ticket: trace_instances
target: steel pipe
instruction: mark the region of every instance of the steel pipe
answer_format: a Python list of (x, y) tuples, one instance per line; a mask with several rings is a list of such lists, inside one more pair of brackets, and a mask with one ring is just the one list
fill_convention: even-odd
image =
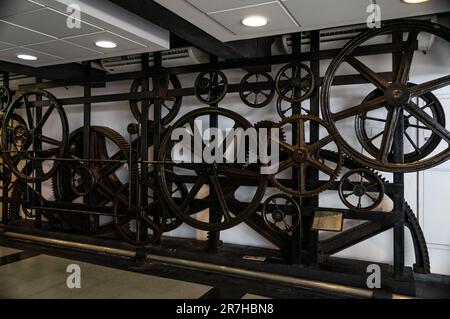
[[(310, 290), (319, 290), (323, 292), (336, 293), (348, 295), (363, 298), (370, 298), (374, 297), (374, 291), (369, 289), (359, 288), (320, 281), (305, 279), (270, 273), (249, 270), (208, 263), (152, 254), (146, 254), (147, 259), (157, 262), (181, 266), (230, 274), (271, 281), (291, 285)], [(50, 238), (32, 235), (6, 231), (2, 235), (9, 238), (30, 241), (59, 246), (85, 250), (87, 251), (96, 252), (131, 258), (136, 258), (136, 253), (135, 251), (88, 244)], [(415, 297), (397, 294), (392, 294), (392, 299), (413, 299)]]

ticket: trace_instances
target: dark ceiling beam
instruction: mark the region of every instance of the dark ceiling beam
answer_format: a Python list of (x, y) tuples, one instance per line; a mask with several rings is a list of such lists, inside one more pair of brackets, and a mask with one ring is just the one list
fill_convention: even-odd
[(112, 2), (137, 15), (169, 31), (178, 37), (187, 41), (193, 45), (211, 54), (223, 59), (235, 59), (249, 57), (255, 57), (251, 55), (251, 51), (246, 51), (245, 47), (241, 49), (220, 41), (181, 17), (152, 0), (109, 0)]
[[(17, 74), (22, 75), (49, 80), (66, 80), (76, 78), (81, 78), (86, 76), (87, 72), (87, 67), (80, 64), (74, 63), (42, 67), (37, 68), (35, 67), (27, 66), (15, 63), (0, 61), (0, 72), (4, 72)], [(105, 72), (95, 69), (91, 69), (92, 75), (104, 75)]]

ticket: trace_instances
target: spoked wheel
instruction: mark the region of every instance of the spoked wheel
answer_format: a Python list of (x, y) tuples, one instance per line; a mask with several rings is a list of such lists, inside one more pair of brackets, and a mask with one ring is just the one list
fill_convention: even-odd
[[(294, 105), (293, 107), (292, 102), (288, 102), (285, 100), (280, 96), (277, 100), (277, 111), (281, 119), (285, 119), (289, 117), (294, 115), (293, 111)], [(303, 115), (310, 115), (311, 113), (309, 107), (306, 107), (302, 105), (300, 108), (300, 114)]]
[(274, 81), (268, 73), (252, 72), (246, 75), (242, 80), (240, 85), (245, 88), (245, 87), (251, 85), (249, 84), (257, 85), (262, 83), (267, 85), (270, 88), (264, 89), (256, 87), (252, 89), (246, 89), (240, 92), (240, 97), (243, 102), (248, 106), (254, 108), (261, 108), (267, 106), (272, 100), (275, 94)]
[(114, 204), (114, 216), (113, 221), (116, 230), (123, 239), (129, 243), (136, 246), (145, 246), (154, 243), (160, 239), (161, 235), (161, 230), (153, 214), (153, 210), (155, 210), (159, 204), (150, 200), (148, 205), (144, 207), (138, 207), (134, 205), (129, 205), (129, 184), (126, 184), (122, 190), (117, 195)]
[(10, 90), (6, 87), (2, 86), (0, 86), (0, 112), (4, 110), (8, 107), (12, 100), (12, 94)]
[(72, 190), (76, 195), (83, 196), (89, 194), (92, 190), (96, 183), (95, 176), (94, 172), (88, 167), (80, 165), (74, 168), (71, 173), (71, 186)]
[(300, 226), (301, 222), (300, 208), (297, 202), (291, 197), (285, 194), (277, 194), (268, 198), (264, 203), (262, 212), (263, 218), (267, 226), (271, 229), (277, 232), (284, 233), (291, 233), (295, 229)]
[(218, 70), (213, 70), (200, 73), (197, 78), (194, 85), (195, 93), (199, 101), (204, 104), (211, 105), (218, 103), (224, 98), (227, 92), (228, 88), (228, 81), (224, 73)]
[[(164, 126), (169, 124), (174, 120), (178, 113), (182, 104), (182, 99), (184, 99), (180, 96), (178, 97), (168, 98), (163, 100), (161, 106), (161, 110), (162, 116), (161, 121)], [(130, 107), (133, 115), (136, 120), (140, 122), (141, 120), (141, 107), (138, 100), (130, 100)], [(181, 83), (176, 75), (171, 75), (169, 79), (169, 90), (177, 89), (181, 89)], [(142, 80), (137, 79), (133, 81), (130, 92), (135, 93), (142, 91)], [(150, 78), (150, 86), (149, 90), (152, 91), (152, 82)], [(153, 104), (153, 101), (150, 99), (150, 108)]]
[[(282, 191), (293, 196), (304, 197), (313, 196), (329, 188), (339, 174), (341, 163), (329, 162), (320, 157), (320, 152), (326, 148), (337, 151), (341, 159), (343, 157), (339, 147), (335, 142), (330, 132), (329, 126), (317, 117), (296, 115), (286, 119), (274, 126), (292, 134), (291, 138), (286, 141), (279, 140), (274, 142), (278, 143), (280, 147), (280, 151), (288, 155), (279, 163), (278, 173), (271, 176), (271, 183), (276, 187)], [(318, 141), (313, 142), (307, 134), (311, 126), (316, 126), (322, 129), (322, 135)], [(311, 186), (307, 181), (308, 172), (312, 169), (319, 171), (321, 181)], [(287, 180), (285, 174), (297, 174), (298, 185), (295, 186)]]
[[(52, 177), (59, 165), (58, 158), (63, 158), (66, 154), (68, 143), (68, 124), (65, 112), (54, 96), (45, 91), (35, 91), (33, 92), (25, 93), (16, 100), (7, 110), (3, 120), (2, 146), (4, 154), (4, 161), (17, 177), (30, 182), (44, 181)], [(30, 160), (37, 167), (30, 176), (24, 174), (22, 170)], [(36, 103), (42, 103), (42, 115), (39, 119), (36, 114), (37, 110), (35, 106)], [(24, 114), (19, 122), (18, 113)], [(39, 144), (41, 150), (36, 149)], [(42, 97), (42, 101), (38, 102)]]
[[(376, 169), (395, 172), (406, 172), (422, 170), (435, 166), (447, 160), (450, 155), (450, 133), (441, 122), (425, 109), (416, 104), (416, 98), (423, 99), (430, 93), (450, 85), (450, 74), (438, 78), (428, 79), (418, 85), (408, 85), (414, 62), (414, 53), (419, 35), (430, 34), (442, 38), (442, 45), (450, 51), (450, 30), (446, 27), (432, 23), (420, 21), (404, 21), (400, 23), (394, 23), (386, 24), (383, 28), (370, 30), (360, 35), (346, 45), (336, 58), (332, 62), (325, 76), (321, 99), (323, 116), (331, 126), (333, 134), (348, 154), (362, 163)], [(406, 42), (404, 42), (400, 65), (394, 76), (392, 84), (388, 82), (369, 66), (354, 57), (354, 51), (366, 42), (380, 35), (389, 35), (394, 33), (406, 36)], [(418, 124), (420, 129), (427, 130), (443, 141), (438, 147), (439, 151), (424, 157), (406, 153), (419, 159), (413, 162), (399, 163), (393, 162), (393, 144), (396, 128), (400, 121), (404, 121), (404, 115), (410, 116), (409, 121), (414, 125)], [(382, 93), (364, 101), (356, 106), (331, 104), (330, 99), (332, 95), (332, 84), (338, 70), (345, 61), (349, 64)], [(346, 125), (356, 117), (381, 109), (387, 109), (386, 121), (383, 130), (380, 144), (373, 154), (367, 155), (361, 152), (361, 148), (353, 143), (354, 137), (347, 135)], [(417, 144), (415, 150), (418, 155), (424, 150)], [(430, 151), (432, 147), (427, 147), (426, 152)]]
[(356, 169), (348, 172), (343, 176), (339, 185), (339, 195), (344, 204), (351, 210), (365, 212), (373, 210), (379, 206), (383, 200), (384, 196), (384, 185), (381, 179), (374, 173), (367, 169)]
[[(11, 190), (10, 195), (11, 201), (8, 207), (8, 218), (9, 222), (13, 223), (22, 219), (32, 219), (36, 218), (36, 210), (32, 206), (41, 207), (46, 200), (41, 193), (36, 190), (33, 184), (29, 184), (24, 180), (18, 179), (11, 184), (10, 189)], [(61, 221), (56, 213), (42, 210), (42, 215), (47, 220), (49, 225), (54, 226), (61, 226)], [(38, 169), (33, 166), (33, 162), (28, 162), (23, 169), (23, 174), (29, 175), (33, 174), (33, 170)]]
[[(178, 120), (168, 131), (161, 145), (158, 160), (167, 164), (158, 164), (158, 177), (162, 195), (169, 208), (183, 221), (192, 227), (203, 230), (222, 230), (230, 228), (242, 222), (251, 214), (255, 212), (264, 194), (267, 182), (267, 176), (261, 175), (260, 170), (250, 170), (245, 163), (240, 163), (235, 157), (227, 163), (220, 153), (216, 154), (215, 160), (208, 163), (203, 157), (204, 151), (208, 152), (209, 142), (215, 143), (204, 136), (198, 125), (201, 123), (204, 130), (211, 128), (211, 117), (217, 117), (219, 125), (218, 129), (223, 132), (227, 129), (248, 129), (253, 126), (243, 117), (229, 110), (213, 108), (202, 108), (189, 113)], [(187, 197), (180, 197), (172, 194), (177, 181), (184, 184), (188, 191)], [(238, 204), (235, 197), (236, 193), (242, 197), (243, 192), (238, 193), (241, 187), (235, 188), (236, 184), (245, 185), (245, 200)], [(175, 129), (180, 134), (178, 140), (172, 141), (172, 133)], [(223, 150), (225, 140), (218, 139), (217, 146)], [(238, 143), (234, 143), (226, 150), (235, 149)], [(242, 154), (245, 162), (247, 154)]]
[[(413, 115), (404, 110), (403, 118), (404, 134), (404, 161), (407, 163), (412, 163), (425, 158), (433, 152), (442, 140), (438, 135), (434, 133), (425, 125), (413, 117)], [(380, 145), (381, 143), (389, 112), (389, 106), (386, 104), (385, 110), (378, 110), (361, 114), (356, 117), (355, 126), (357, 136), (359, 141), (366, 151), (373, 156), (377, 156), (380, 152)], [(418, 97), (419, 103), (416, 102), (419, 107), (444, 128), (446, 125), (445, 113), (440, 102), (434, 94), (427, 93)], [(383, 95), (382, 91), (377, 89), (368, 95), (364, 102), (372, 100)], [(373, 129), (378, 123), (380, 132), (372, 133)], [(392, 161), (392, 151), (388, 156), (389, 160)], [(412, 87), (416, 85), (408, 83), (408, 86)], [(424, 142), (420, 142), (423, 138)]]
[[(161, 199), (159, 187), (158, 188), (152, 175), (147, 184), (142, 185), (148, 187), (148, 195), (147, 206), (138, 208), (128, 201), (129, 195), (129, 185), (128, 183), (118, 195), (114, 207), (114, 223), (117, 231), (122, 238), (128, 242), (136, 246), (145, 246), (154, 243), (159, 240), (162, 234), (174, 230), (180, 226), (182, 222), (165, 204)], [(173, 197), (186, 198), (188, 191), (184, 184), (175, 181), (171, 194)], [(174, 173), (170, 172), (166, 172), (169, 176)], [(137, 232), (138, 228), (140, 232)]]
[[(82, 203), (84, 195), (89, 195), (92, 201), (95, 206), (105, 206), (113, 208), (113, 205), (116, 199), (116, 194), (123, 190), (124, 182), (129, 176), (129, 167), (128, 162), (130, 149), (129, 145), (121, 135), (109, 128), (97, 126), (93, 126), (90, 130), (90, 136), (91, 142), (90, 157), (99, 161), (87, 162), (83, 162), (84, 129), (80, 128), (71, 134), (69, 144), (69, 156), (74, 160), (69, 162), (64, 162), (58, 170), (52, 180), (54, 193), (56, 200), (71, 203)], [(71, 227), (78, 231), (82, 230), (83, 222), (82, 215), (75, 213), (61, 213), (61, 218)], [(75, 192), (73, 182), (75, 181), (69, 177), (77, 171), (83, 175), (85, 181), (90, 183), (85, 184), (89, 191), (85, 194), (86, 190), (84, 187)], [(106, 222), (99, 230), (105, 229), (109, 226), (110, 222)], [(137, 167), (132, 166), (132, 170), (137, 170)]]
[(306, 100), (313, 92), (315, 88), (315, 79), (310, 68), (306, 65), (302, 63), (292, 63), (283, 67), (279, 72), (276, 78), (276, 89), (280, 97), (284, 100), (290, 102), (300, 102)]

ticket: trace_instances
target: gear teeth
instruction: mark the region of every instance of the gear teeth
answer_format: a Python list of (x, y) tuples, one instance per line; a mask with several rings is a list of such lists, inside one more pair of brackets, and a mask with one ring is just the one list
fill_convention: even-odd
[[(261, 128), (265, 128), (270, 129), (274, 127), (277, 123), (267, 120), (262, 120), (264, 121), (260, 121), (254, 124), (254, 126), (257, 130)], [(280, 131), (280, 137), (282, 141), (286, 141), (286, 133), (282, 128)]]
[[(128, 159), (130, 150), (129, 144), (123, 136), (110, 128), (99, 126), (91, 126), (91, 135), (96, 134), (107, 138), (114, 142), (121, 152), (123, 152)], [(65, 201), (67, 197), (67, 194), (74, 194), (67, 183), (62, 183), (66, 177), (63, 168), (67, 168), (68, 166), (61, 165), (52, 177), (52, 189), (56, 201)], [(72, 150), (72, 154), (68, 155), (77, 158), (82, 158), (84, 128), (81, 127), (70, 134), (69, 141), (69, 151)], [(73, 214), (65, 213), (60, 215), (61, 220), (72, 229), (79, 231), (82, 229), (81, 223), (78, 214)], [(112, 189), (113, 192), (117, 193), (121, 189)], [(103, 197), (108, 197), (106, 193)], [(114, 201), (114, 197), (109, 200)], [(114, 184), (119, 183), (116, 180)], [(133, 174), (137, 174), (134, 171)]]
[[(405, 200), (405, 207), (406, 225), (409, 229), (413, 238), (416, 259), (416, 263), (414, 267), (415, 272), (427, 274), (431, 272), (430, 261), (428, 249), (425, 237), (419, 222), (412, 209)], [(343, 165), (351, 169), (360, 168), (365, 168), (369, 170), (381, 179), (383, 183), (388, 183), (387, 179), (383, 176), (377, 171), (358, 162), (349, 156), (344, 154), (343, 161), (344, 161)], [(337, 157), (339, 155), (335, 152), (331, 151), (325, 151), (327, 158), (333, 157)]]
[[(277, 188), (282, 192), (288, 194), (292, 196), (297, 196), (305, 198), (313, 197), (331, 188), (335, 183), (340, 174), (342, 169), (343, 157), (344, 153), (340, 150), (339, 145), (333, 137), (333, 139), (340, 152), (337, 153), (335, 151), (334, 153), (338, 154), (338, 160), (334, 161), (337, 165), (333, 172), (333, 176), (330, 177), (330, 180), (320, 187), (311, 191), (306, 192), (301, 194), (295, 191), (288, 191), (287, 188), (277, 182), (274, 176), (269, 180), (273, 187)], [(332, 136), (330, 128), (328, 124), (318, 117), (311, 115), (294, 115), (284, 119), (275, 125), (275, 127), (282, 128), (282, 126), (295, 120), (299, 119), (303, 119), (317, 123), (327, 129), (328, 133)], [(320, 150), (319, 152), (319, 159), (320, 157)]]

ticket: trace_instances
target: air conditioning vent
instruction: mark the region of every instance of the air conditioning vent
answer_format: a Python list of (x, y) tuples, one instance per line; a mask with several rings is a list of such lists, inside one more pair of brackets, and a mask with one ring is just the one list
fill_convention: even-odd
[[(210, 60), (208, 54), (194, 47), (186, 47), (163, 51), (162, 54), (162, 65), (165, 67), (171, 67), (194, 64), (206, 63)], [(101, 62), (102, 67), (109, 73), (119, 73), (139, 71), (141, 68), (141, 55), (132, 55), (128, 56), (124, 56), (104, 59)], [(149, 62), (150, 67), (154, 65), (154, 55), (150, 53)]]
[[(336, 28), (320, 30), (321, 48), (325, 49), (342, 48), (344, 44), (352, 39), (359, 34), (367, 30), (367, 26), (363, 24), (346, 27)], [(427, 34), (423, 35), (421, 34), (418, 39), (419, 44), (418, 45), (420, 51), (428, 51), (431, 47), (434, 41), (434, 36)], [(291, 35), (284, 35), (282, 38), (282, 45), (284, 49), (284, 53), (288, 54), (292, 53), (292, 39)], [(309, 51), (310, 37), (308, 32), (303, 32), (301, 38), (301, 44), (305, 45), (305, 49)], [(437, 16), (426, 16), (417, 18), (419, 20), (423, 20), (433, 22), (437, 22)], [(387, 37), (379, 37), (378, 42), (382, 43), (386, 42)], [(375, 42), (369, 44), (377, 44), (376, 39)]]

